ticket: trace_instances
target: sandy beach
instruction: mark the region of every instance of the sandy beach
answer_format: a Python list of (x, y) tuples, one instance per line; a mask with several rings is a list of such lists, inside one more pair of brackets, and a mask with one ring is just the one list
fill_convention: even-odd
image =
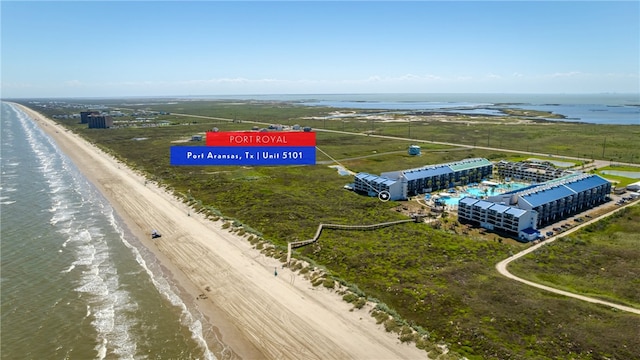
[[(168, 276), (180, 287), (183, 293), (210, 322), (204, 326), (208, 342), (213, 343), (216, 336), (229, 347), (218, 358), (241, 359), (428, 359), (427, 354), (413, 345), (401, 343), (394, 334), (387, 333), (369, 314), (367, 308), (351, 311), (351, 305), (341, 300), (341, 296), (321, 286), (313, 287), (309, 281), (281, 266), (277, 259), (269, 258), (252, 248), (248, 240), (222, 229), (222, 223), (211, 221), (194, 212), (167, 191), (156, 186), (103, 151), (33, 110), (20, 106), (26, 112), (49, 134), (85, 175), (109, 201), (128, 228), (165, 268)], [(156, 228), (163, 237), (152, 240), (149, 233)], [(273, 276), (276, 268), (279, 276)], [(214, 326), (216, 331), (207, 331)]]

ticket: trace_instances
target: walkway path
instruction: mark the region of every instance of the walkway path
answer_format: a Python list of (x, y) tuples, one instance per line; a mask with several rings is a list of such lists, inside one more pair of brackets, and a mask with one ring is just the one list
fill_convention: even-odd
[(290, 264), (292, 249), (305, 246), (315, 242), (318, 240), (324, 228), (330, 229), (353, 230), (372, 230), (384, 227), (410, 222), (416, 222), (418, 218), (411, 218), (413, 219), (408, 219), (389, 222), (373, 224), (369, 225), (354, 225), (332, 224), (319, 224), (316, 232), (313, 238), (311, 239), (293, 242), (288, 243), (287, 265)]
[[(535, 251), (539, 248), (548, 244), (554, 241), (561, 236), (557, 235), (524, 250), (498, 263), (496, 266), (498, 272), (508, 278), (518, 281), (527, 285), (541, 289), (558, 294), (588, 302), (600, 304), (628, 312), (640, 315), (640, 309), (617, 304), (602, 300), (562, 290), (523, 279), (514, 275), (507, 270), (507, 266), (513, 261)], [(635, 204), (636, 202), (632, 203), (584, 223), (577, 227), (573, 228), (562, 234), (563, 237), (587, 225), (605, 218), (628, 206)]]

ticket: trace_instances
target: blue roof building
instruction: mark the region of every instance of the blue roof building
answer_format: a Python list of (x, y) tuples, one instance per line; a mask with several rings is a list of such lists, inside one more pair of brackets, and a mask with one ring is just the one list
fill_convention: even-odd
[(529, 241), (538, 238), (537, 228), (555, 222), (582, 211), (586, 210), (606, 201), (608, 195), (611, 191), (611, 184), (601, 176), (576, 173), (559, 179), (555, 179), (541, 184), (489, 197), (486, 201), (469, 198), (460, 199), (458, 210), (458, 217), (460, 222), (477, 224), (491, 230), (496, 229), (518, 234), (518, 238)]
[(525, 241), (530, 241), (532, 237), (531, 233), (528, 229), (534, 228), (537, 221), (537, 214), (535, 211), (525, 210), (488, 201), (465, 197), (459, 201), (458, 210), (458, 220), (462, 223), (470, 223), (491, 230), (501, 231), (512, 234)]
[(356, 192), (365, 193), (371, 196), (377, 197), (381, 192), (385, 191), (390, 194), (389, 200), (401, 200), (403, 191), (402, 188), (403, 185), (400, 181), (366, 173), (359, 173), (355, 175), (354, 189)]
[(406, 191), (404, 198), (439, 190), (451, 188), (457, 185), (466, 185), (475, 182), (480, 182), (483, 178), (491, 177), (493, 170), (493, 165), (489, 160), (482, 158), (472, 158), (454, 162), (442, 164), (428, 165), (423, 167), (398, 171), (382, 173), (381, 176), (400, 180), (406, 185)]
[(378, 189), (378, 183), (382, 182), (381, 178), (391, 181), (388, 185), (392, 200), (406, 199), (411, 196), (427, 193), (438, 190), (450, 188), (456, 185), (466, 185), (474, 182), (478, 182), (484, 178), (491, 176), (493, 169), (493, 165), (489, 160), (481, 158), (474, 158), (450, 163), (424, 166), (419, 168), (389, 172), (383, 173), (379, 176), (362, 173), (355, 176), (355, 190), (359, 192), (366, 193), (373, 197)]
[(598, 175), (584, 174), (577, 173), (563, 178), (549, 181), (533, 187), (529, 187), (511, 192), (489, 197), (489, 201), (505, 204), (527, 210), (533, 210), (538, 212), (538, 226), (549, 224), (577, 213), (584, 211), (604, 202), (611, 191), (611, 183)]

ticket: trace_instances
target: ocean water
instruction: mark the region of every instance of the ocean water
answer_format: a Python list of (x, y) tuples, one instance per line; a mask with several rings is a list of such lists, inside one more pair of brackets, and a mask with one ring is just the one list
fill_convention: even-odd
[(9, 104), (1, 103), (1, 125), (2, 130), (0, 194), (1, 244), (1, 342), (0, 355), (2, 359), (210, 359), (223, 358), (224, 345), (207, 345), (204, 339), (211, 337), (211, 330), (203, 329), (201, 316), (179, 296), (180, 292), (162, 273), (160, 267), (136, 239), (130, 235), (109, 204), (47, 136), (23, 112)]

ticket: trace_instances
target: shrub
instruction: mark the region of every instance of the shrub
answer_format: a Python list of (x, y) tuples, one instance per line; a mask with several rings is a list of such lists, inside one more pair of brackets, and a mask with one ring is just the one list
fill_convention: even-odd
[(379, 324), (389, 319), (389, 315), (386, 313), (382, 311), (377, 310), (373, 310), (371, 314), (376, 320), (376, 323)]
[(442, 353), (440, 349), (436, 347), (435, 348), (428, 352), (428, 356), (433, 359), (438, 358)]
[(356, 301), (359, 297), (356, 295), (352, 293), (349, 293), (343, 296), (343, 300), (349, 303), (352, 303)]
[(399, 338), (401, 342), (405, 343), (408, 342), (414, 342), (416, 339), (416, 335), (413, 333), (410, 333), (406, 334), (401, 334)]
[(323, 285), (326, 288), (333, 289), (335, 286), (335, 281), (332, 279), (327, 278), (327, 279), (324, 280)]
[(415, 340), (415, 344), (418, 349), (429, 351), (427, 350), (430, 346), (434, 346), (431, 342), (423, 338), (419, 337)]
[(413, 334), (413, 330), (408, 326), (404, 324), (400, 330), (400, 334), (402, 335)]
[(398, 331), (400, 327), (395, 319), (391, 318), (390, 318), (385, 321), (384, 322), (384, 326), (386, 331), (389, 332), (396, 332)]
[(360, 309), (367, 303), (366, 299), (363, 297), (359, 297), (355, 304), (354, 305), (355, 308)]

